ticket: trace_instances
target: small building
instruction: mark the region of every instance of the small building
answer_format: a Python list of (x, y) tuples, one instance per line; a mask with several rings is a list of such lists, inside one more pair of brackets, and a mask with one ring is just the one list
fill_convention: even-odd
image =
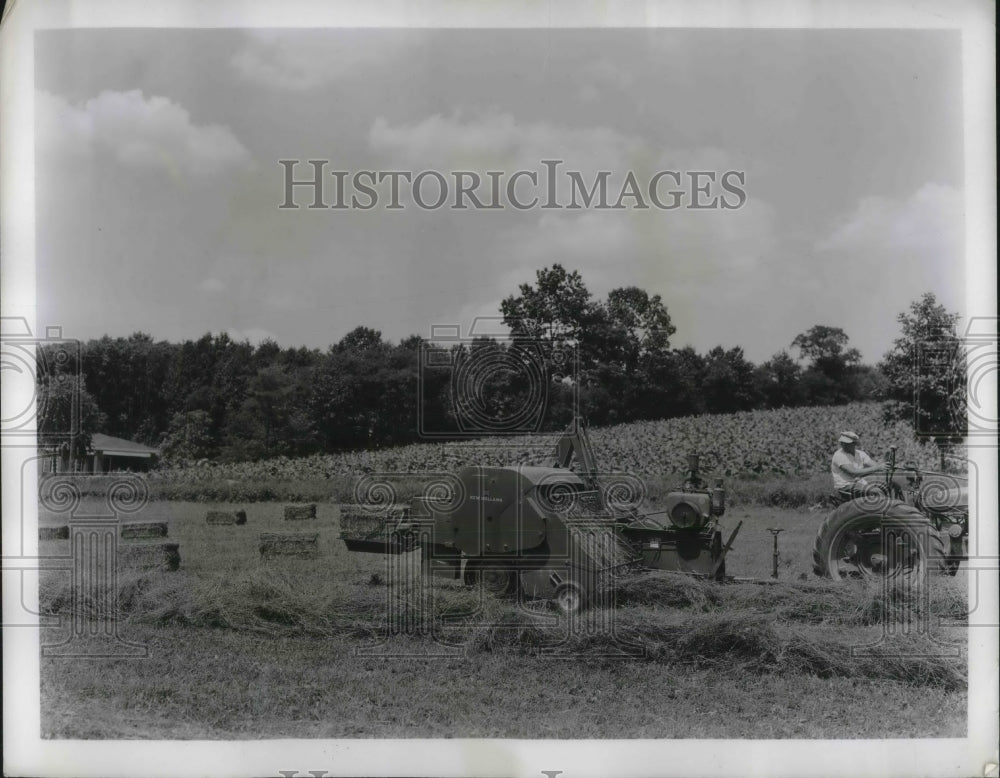
[(155, 465), (160, 455), (159, 449), (101, 433), (92, 433), (91, 442), (86, 455), (82, 470), (89, 473), (103, 473), (126, 470), (137, 471), (147, 471)]

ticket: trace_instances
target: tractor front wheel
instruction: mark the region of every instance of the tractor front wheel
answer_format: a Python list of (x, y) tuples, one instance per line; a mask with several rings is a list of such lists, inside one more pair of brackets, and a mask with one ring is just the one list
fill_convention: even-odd
[(918, 580), (928, 573), (941, 573), (945, 566), (944, 546), (941, 537), (927, 518), (912, 506), (896, 501), (874, 508), (859, 499), (841, 505), (830, 514), (819, 529), (813, 551), (813, 568), (816, 575), (835, 579), (911, 577)]

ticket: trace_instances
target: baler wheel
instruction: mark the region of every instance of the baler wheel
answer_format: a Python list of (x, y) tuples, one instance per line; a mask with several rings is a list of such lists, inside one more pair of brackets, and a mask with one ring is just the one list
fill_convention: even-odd
[(481, 586), (484, 591), (496, 597), (505, 597), (513, 594), (517, 591), (518, 577), (515, 570), (498, 567), (496, 563), (478, 562), (472, 561), (467, 563), (466, 584), (474, 586)]
[(562, 582), (557, 588), (553, 597), (553, 601), (557, 609), (564, 614), (569, 615), (580, 612), (585, 607), (586, 601), (584, 590), (576, 582)]

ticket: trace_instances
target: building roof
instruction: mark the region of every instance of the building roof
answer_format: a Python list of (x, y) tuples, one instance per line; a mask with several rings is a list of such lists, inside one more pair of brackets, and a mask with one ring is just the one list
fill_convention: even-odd
[(104, 455), (113, 456), (138, 457), (150, 457), (159, 455), (159, 450), (139, 443), (99, 433), (92, 433), (90, 449), (95, 452), (100, 452)]

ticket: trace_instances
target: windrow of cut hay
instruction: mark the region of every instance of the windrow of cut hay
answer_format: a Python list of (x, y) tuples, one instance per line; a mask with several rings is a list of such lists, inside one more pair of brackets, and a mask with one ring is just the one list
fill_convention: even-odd
[(952, 690), (967, 688), (967, 669), (958, 649), (919, 634), (897, 635), (880, 639), (876, 633), (851, 633), (829, 626), (793, 627), (758, 614), (726, 612), (694, 615), (682, 621), (637, 609), (620, 609), (614, 616), (614, 630), (560, 630), (513, 610), (493, 623), (480, 625), (473, 633), (471, 649), (481, 652), (526, 655), (548, 650), (556, 656), (599, 659), (617, 655), (637, 658), (676, 668), (708, 669), (745, 674), (773, 673), (890, 680), (917, 686), (934, 686)]
[[(178, 622), (193, 625), (255, 631), (326, 634), (362, 626), (368, 629), (384, 624), (387, 615), (427, 620), (423, 611), (429, 608), (433, 619), (480, 615), (497, 604), (473, 590), (434, 587), (432, 600), (418, 579), (389, 588), (377, 575), (365, 586), (317, 581), (314, 575), (298, 570), (256, 568), (236, 573), (162, 575), (154, 571), (123, 570), (118, 576), (117, 597), (90, 588), (75, 597), (71, 582), (64, 577), (43, 576), (40, 583), (40, 602), (47, 613), (65, 613), (76, 608), (85, 618), (106, 616), (109, 602), (116, 602), (116, 616), (160, 623)], [(957, 624), (966, 622), (968, 605), (962, 583), (946, 577), (934, 578), (926, 588), (908, 588), (900, 584), (827, 581), (763, 584), (720, 584), (680, 574), (663, 573), (620, 580), (613, 594), (617, 612), (701, 614), (756, 614), (775, 623), (869, 627), (887, 623), (944, 620)], [(544, 608), (545, 602), (535, 601), (521, 607), (529, 614)]]
[(967, 597), (963, 582), (943, 576), (931, 578), (923, 588), (908, 587), (903, 581), (828, 581), (720, 584), (680, 574), (663, 573), (655, 575), (643, 575), (621, 580), (614, 593), (618, 606), (639, 606), (683, 608), (704, 612), (734, 611), (766, 614), (771, 620), (816, 624), (828, 623), (849, 626), (870, 626), (905, 617), (910, 619), (938, 617), (954, 621), (965, 621), (967, 614)]
[[(824, 677), (859, 677), (889, 679), (916, 685), (930, 685), (953, 689), (965, 688), (967, 678), (964, 663), (946, 655), (943, 646), (920, 634), (867, 639), (833, 628), (793, 628), (786, 624), (777, 623), (759, 614), (722, 613), (700, 615), (681, 626), (660, 624), (647, 618), (636, 619), (633, 614), (623, 614), (622, 634), (625, 638), (638, 637), (652, 659), (671, 664), (724, 667), (745, 672), (803, 673)], [(588, 638), (578, 636), (584, 648)]]
[[(371, 635), (379, 627), (372, 615), (384, 612), (375, 596), (365, 599), (339, 597), (330, 587), (317, 587), (311, 578), (276, 570), (253, 569), (237, 574), (228, 573), (192, 575), (182, 572), (172, 576), (127, 572), (119, 574), (116, 598), (88, 589), (82, 596), (73, 590), (71, 583), (54, 577), (42, 577), (39, 590), (42, 613), (79, 615), (85, 618), (104, 618), (111, 616), (120, 620), (159, 625), (179, 625), (226, 629), (276, 636), (306, 635), (323, 636), (338, 634), (357, 636)], [(114, 603), (113, 612), (109, 612), (107, 603)]]
[[(481, 597), (477, 591), (439, 586), (428, 601), (428, 590), (420, 586), (391, 588), (381, 584), (318, 584), (313, 577), (288, 571), (259, 569), (242, 572), (200, 576), (127, 573), (119, 578), (115, 616), (127, 623), (194, 626), (273, 636), (346, 637), (374, 642), (394, 631), (415, 644), (442, 641), (469, 651), (518, 655), (545, 653), (596, 659), (623, 651), (639, 659), (665, 665), (708, 667), (751, 673), (802, 673), (821, 676), (877, 678), (958, 689), (966, 683), (965, 664), (919, 631), (893, 637), (878, 626), (902, 613), (907, 619), (965, 615), (965, 606), (957, 586), (927, 598), (897, 589), (824, 585), (724, 586), (673, 575), (621, 590), (617, 609), (580, 614), (577, 624), (598, 623), (601, 629), (582, 630), (537, 602), (523, 604)], [(84, 617), (107, 617), (96, 604), (75, 596), (69, 584), (43, 579), (41, 602), (45, 613), (65, 613), (82, 608)]]

